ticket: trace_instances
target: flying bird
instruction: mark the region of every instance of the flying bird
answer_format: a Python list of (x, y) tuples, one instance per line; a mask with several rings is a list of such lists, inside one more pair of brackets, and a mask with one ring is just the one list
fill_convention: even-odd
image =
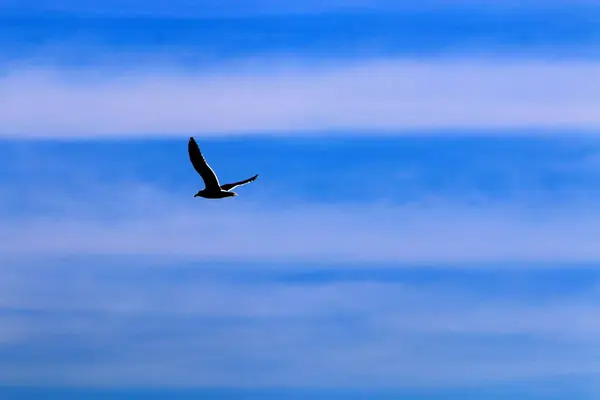
[(205, 184), (205, 188), (197, 192), (193, 197), (201, 197), (209, 199), (218, 199), (228, 197), (237, 196), (237, 193), (233, 192), (232, 189), (254, 181), (259, 176), (257, 174), (250, 178), (237, 182), (220, 185), (217, 177), (215, 173), (206, 161), (193, 137), (190, 137), (188, 145), (188, 151), (191, 162), (194, 168), (202, 178)]

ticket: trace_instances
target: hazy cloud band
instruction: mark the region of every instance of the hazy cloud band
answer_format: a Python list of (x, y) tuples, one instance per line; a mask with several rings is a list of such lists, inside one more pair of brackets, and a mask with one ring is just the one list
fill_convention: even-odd
[(489, 61), (445, 60), (413, 61), (381, 60), (377, 61), (315, 66), (289, 63), (250, 63), (220, 68), (205, 68), (198, 72), (177, 68), (161, 68), (120, 71), (108, 68), (78, 70), (43, 68), (8, 70), (0, 79), (0, 135), (22, 137), (73, 137), (201, 135), (308, 135), (327, 131), (359, 134), (366, 132), (394, 135), (401, 135), (421, 130), (472, 130), (487, 134), (507, 129), (531, 128), (535, 130), (571, 129), (589, 132), (600, 131), (600, 64), (596, 62)]
[[(452, 266), (458, 263), (507, 262), (594, 262), (600, 260), (600, 221), (595, 210), (555, 209), (534, 210), (513, 205), (499, 206), (492, 205), (466, 206), (449, 203), (406, 205), (367, 204), (349, 205), (290, 204), (276, 207), (247, 204), (237, 205), (230, 201), (196, 203), (190, 196), (189, 201), (170, 199), (165, 193), (146, 191), (141, 197), (114, 194), (110, 199), (78, 200), (63, 199), (65, 210), (48, 214), (5, 215), (0, 230), (0, 251), (4, 256), (29, 255), (146, 255), (189, 258), (201, 260), (263, 261), (435, 263)], [(115, 193), (136, 191), (129, 187)]]

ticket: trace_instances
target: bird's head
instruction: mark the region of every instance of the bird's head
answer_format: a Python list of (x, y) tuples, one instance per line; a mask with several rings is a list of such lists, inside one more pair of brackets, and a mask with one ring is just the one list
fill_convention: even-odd
[(195, 194), (194, 197), (203, 197), (204, 193), (203, 194), (203, 190), (201, 190)]

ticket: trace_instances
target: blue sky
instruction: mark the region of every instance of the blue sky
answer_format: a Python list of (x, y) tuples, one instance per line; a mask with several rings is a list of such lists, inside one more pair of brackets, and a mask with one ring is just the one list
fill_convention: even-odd
[[(446, 2), (334, 1), (325, 6), (317, 2), (172, 2), (39, 0), (0, 2), (0, 249), (0, 395), (10, 398), (246, 398), (282, 398), (415, 398), (590, 399), (599, 396), (600, 205), (600, 65), (598, 58), (600, 8), (592, 1)], [(238, 189), (239, 197), (216, 202), (192, 197), (203, 185), (187, 159), (187, 137), (194, 136), (223, 183), (261, 174), (256, 182)]]

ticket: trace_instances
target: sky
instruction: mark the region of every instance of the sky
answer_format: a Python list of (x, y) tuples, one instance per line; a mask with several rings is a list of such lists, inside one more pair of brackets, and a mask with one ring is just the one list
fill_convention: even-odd
[[(600, 8), (596, 1), (440, 1), (339, 0), (324, 2), (137, 0), (4, 0), (0, 2), (0, 376), (0, 398), (305, 399), (597, 399), (600, 394), (600, 115)], [(236, 189), (239, 196), (216, 201), (192, 197), (204, 185), (187, 158), (187, 140), (193, 136), (223, 184), (259, 174), (257, 181)]]

